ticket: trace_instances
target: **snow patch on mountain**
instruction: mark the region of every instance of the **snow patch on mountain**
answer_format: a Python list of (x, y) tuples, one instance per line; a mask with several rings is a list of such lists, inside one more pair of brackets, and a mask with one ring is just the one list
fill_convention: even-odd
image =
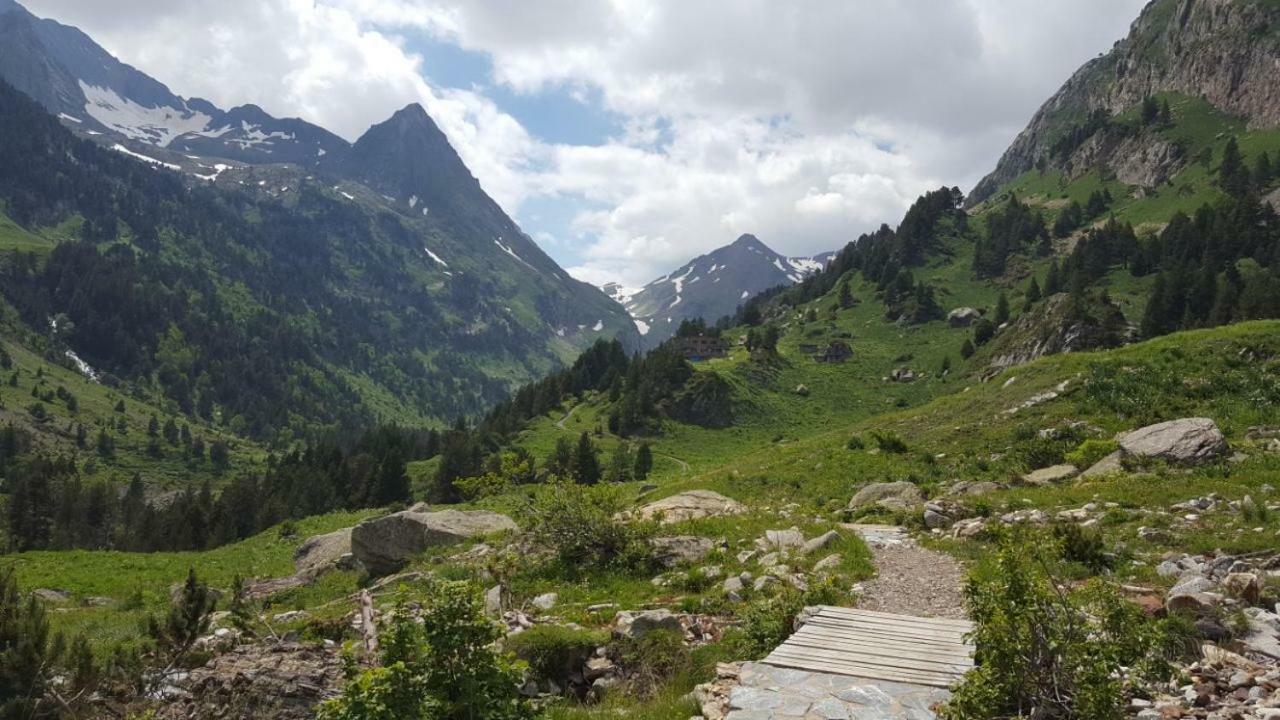
[(147, 107), (122, 97), (113, 90), (90, 85), (80, 80), (79, 84), (86, 99), (85, 112), (100, 124), (129, 138), (166, 148), (177, 136), (205, 131), (212, 119), (207, 115), (189, 108), (159, 107)]
[(112, 146), (112, 149), (116, 151), (155, 166), (162, 167), (176, 171), (182, 171), (180, 166), (164, 162), (146, 155), (132, 151), (121, 144), (117, 143)]

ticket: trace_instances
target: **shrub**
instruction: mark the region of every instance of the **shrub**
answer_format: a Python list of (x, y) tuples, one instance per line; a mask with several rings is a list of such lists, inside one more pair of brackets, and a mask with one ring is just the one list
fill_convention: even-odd
[(832, 580), (816, 581), (805, 593), (787, 585), (772, 595), (758, 598), (749, 603), (741, 616), (741, 624), (733, 640), (735, 652), (742, 657), (755, 658), (764, 657), (794, 633), (796, 618), (805, 607), (816, 605), (836, 604), (841, 594)]
[(615, 659), (625, 674), (631, 692), (639, 698), (650, 698), (668, 679), (692, 669), (692, 661), (689, 649), (685, 645), (682, 633), (672, 630), (654, 630), (636, 638), (623, 638), (614, 649)]
[(908, 445), (902, 439), (892, 432), (884, 431), (873, 431), (870, 433), (880, 451), (895, 454), (905, 454), (908, 450)]
[(562, 569), (572, 575), (591, 569), (649, 570), (654, 565), (650, 540), (654, 531), (651, 523), (624, 523), (614, 519), (624, 506), (616, 489), (606, 486), (568, 488), (556, 485), (541, 493), (523, 511), (524, 526), (528, 528), (536, 541), (554, 551)]
[(420, 618), (416, 620), (406, 607), (400, 607), (382, 640), (381, 666), (354, 674), (342, 695), (321, 705), (316, 716), (321, 720), (517, 720), (532, 717), (530, 706), (518, 693), (523, 670), (510, 656), (495, 649), (494, 645), (504, 634), (500, 627), (485, 617), (479, 591), (467, 582), (434, 582), (429, 585)]
[(1056, 524), (1052, 530), (1054, 538), (1060, 544), (1063, 560), (1078, 563), (1096, 572), (1111, 569), (1114, 564), (1114, 557), (1106, 552), (1106, 548), (1101, 536), (1097, 531), (1083, 529), (1078, 525), (1069, 522)]
[(1079, 468), (1089, 468), (1120, 448), (1115, 440), (1086, 439), (1077, 448), (1065, 455), (1065, 460)]
[(1166, 680), (1172, 675), (1171, 660), (1185, 653), (1189, 632), (1184, 620), (1153, 620), (1109, 587), (1095, 580), (1075, 590), (1065, 590), (1051, 569), (1062, 552), (1059, 540), (1022, 528), (994, 530), (997, 542), (993, 556), (973, 572), (966, 588), (967, 605), (975, 626), (972, 638), (976, 645), (978, 665), (964, 677), (939, 715), (946, 720), (985, 720), (989, 718), (1033, 716), (1047, 720), (1074, 718), (1109, 720), (1122, 718), (1124, 671), (1127, 667), (1129, 682), (1141, 684)]
[(505, 647), (518, 658), (527, 662), (534, 678), (540, 680), (551, 680), (562, 686), (566, 685), (570, 675), (581, 670), (583, 665), (608, 638), (605, 633), (557, 625), (538, 625), (521, 633), (509, 636), (505, 641)]
[(863, 450), (865, 447), (865, 443), (860, 436), (855, 435), (855, 436), (850, 437), (846, 444), (847, 449), (853, 451)]

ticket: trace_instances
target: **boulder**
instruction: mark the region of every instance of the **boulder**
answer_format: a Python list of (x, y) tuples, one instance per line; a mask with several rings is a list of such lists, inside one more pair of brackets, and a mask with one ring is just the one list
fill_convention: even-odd
[(662, 566), (670, 568), (683, 564), (691, 564), (701, 560), (714, 549), (715, 544), (711, 539), (695, 536), (653, 537), (651, 544), (654, 550), (655, 557)]
[(555, 607), (558, 602), (558, 593), (551, 592), (539, 595), (532, 599), (531, 603), (533, 607), (543, 611), (548, 611)]
[(613, 632), (616, 636), (637, 639), (653, 631), (672, 631), (683, 634), (683, 628), (679, 616), (665, 609), (641, 611), (624, 611), (617, 614), (614, 621)]
[(803, 533), (795, 527), (785, 530), (767, 530), (762, 542), (757, 543), (762, 549), (780, 550), (784, 551), (803, 547), (805, 540)]
[(923, 497), (918, 487), (912, 483), (905, 481), (875, 483), (864, 487), (855, 494), (848, 505), (848, 509), (855, 510), (875, 505), (893, 510), (904, 510), (922, 504)]
[(660, 518), (663, 524), (667, 524), (710, 517), (730, 516), (745, 513), (748, 508), (740, 503), (713, 491), (705, 490), (691, 490), (650, 503), (639, 509), (638, 514), (641, 519), (650, 520)]
[(397, 570), (410, 558), (432, 547), (442, 546), (498, 532), (517, 530), (516, 524), (507, 516), (487, 511), (467, 511), (449, 510), (429, 512), (421, 504), (411, 509), (364, 521), (352, 529), (351, 546), (354, 555), (372, 574), (383, 575)]
[(1123, 452), (1118, 450), (1098, 461), (1079, 476), (1083, 479), (1091, 479), (1104, 477), (1121, 474), (1125, 472), (1122, 462)]
[(962, 481), (953, 485), (949, 490), (947, 494), (954, 497), (967, 496), (979, 496), (1005, 489), (1003, 485), (990, 481)]
[(71, 599), (71, 594), (67, 591), (59, 589), (53, 589), (42, 588), (32, 591), (31, 595), (36, 599), (42, 602), (54, 604), (68, 603)]
[(1079, 474), (1079, 470), (1074, 465), (1062, 464), (1036, 470), (1023, 476), (1021, 480), (1028, 485), (1041, 486), (1055, 484), (1072, 478)]
[(951, 327), (956, 328), (968, 327), (982, 317), (981, 313), (976, 309), (969, 307), (959, 307), (949, 312), (947, 318)]
[(822, 559), (813, 566), (813, 573), (822, 574), (832, 572), (838, 569), (842, 564), (842, 559), (840, 555), (832, 554)]
[(923, 513), (923, 521), (927, 529), (943, 529), (948, 528), (953, 524), (953, 520), (943, 507), (931, 504), (925, 507)]
[(1213, 420), (1206, 418), (1186, 418), (1147, 426), (1126, 435), (1119, 440), (1122, 452), (1126, 455), (1143, 459), (1159, 459), (1182, 464), (1200, 464), (1222, 456), (1228, 451), (1227, 442)]
[(352, 552), (351, 542), (352, 528), (346, 528), (329, 533), (310, 537), (299, 546), (294, 555), (295, 571), (301, 576), (316, 577), (340, 565)]

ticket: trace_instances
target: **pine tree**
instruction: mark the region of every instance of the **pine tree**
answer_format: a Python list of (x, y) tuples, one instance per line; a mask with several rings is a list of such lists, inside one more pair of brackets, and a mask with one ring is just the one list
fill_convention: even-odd
[(573, 468), (574, 479), (579, 485), (595, 485), (601, 480), (601, 471), (596, 449), (588, 433), (583, 431), (580, 437), (574, 453)]
[(190, 650), (198, 638), (207, 633), (216, 604), (216, 599), (205, 584), (199, 581), (194, 570), (190, 568), (181, 592), (164, 618), (150, 617), (148, 621), (148, 634), (165, 660), (169, 669), (178, 665)]
[(1037, 279), (1033, 276), (1030, 281), (1024, 295), (1023, 313), (1027, 312), (1033, 305), (1041, 299), (1042, 295)]
[(1249, 191), (1250, 181), (1249, 173), (1245, 166), (1235, 137), (1231, 137), (1224, 148), (1219, 168), (1219, 184), (1226, 193), (1234, 197), (1242, 197)]
[(1004, 292), (1001, 292), (998, 299), (994, 322), (997, 327), (1001, 326), (1008, 322), (1010, 318), (1010, 308), (1007, 296)]
[(545, 466), (550, 473), (560, 478), (567, 479), (572, 475), (574, 459), (572, 442), (566, 436), (559, 436), (556, 441), (555, 445), (546, 462)]
[(641, 444), (635, 458), (635, 462), (633, 476), (636, 481), (642, 481), (646, 480), (652, 468), (653, 461), (651, 449), (649, 443), (646, 442)]
[(1044, 289), (1044, 293), (1047, 298), (1061, 292), (1063, 288), (1062, 283), (1061, 272), (1056, 257), (1050, 264), (1047, 275)]
[(157, 418), (153, 413), (150, 417), (148, 422), (147, 435), (154, 438), (159, 434), (160, 426)]
[(1168, 100), (1165, 99), (1161, 101), (1159, 116), (1159, 123), (1166, 128), (1173, 124), (1172, 112)]
[(1275, 178), (1275, 171), (1268, 153), (1264, 152), (1256, 159), (1252, 177), (1252, 181), (1255, 191), (1261, 194), (1265, 193), (1270, 187)]
[(1149, 96), (1143, 99), (1141, 110), (1141, 121), (1144, 126), (1149, 126), (1155, 123), (1159, 119), (1160, 113), (1160, 107), (1154, 97)]
[(970, 339), (966, 338), (961, 346), (960, 353), (961, 357), (966, 360), (972, 357), (975, 352), (974, 345)]
[(1142, 336), (1148, 338), (1156, 337), (1167, 332), (1167, 321), (1163, 314), (1168, 303), (1167, 294), (1165, 273), (1160, 273), (1157, 277), (1149, 298), (1140, 327)]
[(608, 471), (606, 475), (606, 481), (614, 483), (629, 482), (632, 476), (634, 461), (629, 445), (625, 442), (621, 442), (615, 448), (611, 456)]
[(854, 300), (850, 287), (849, 277), (846, 276), (842, 281), (839, 288), (838, 297), (839, 306), (845, 310), (853, 306)]
[(54, 689), (55, 664), (60, 658), (62, 645), (61, 637), (53, 636), (44, 610), (34, 596), (23, 598), (11, 568), (0, 569), (0, 717), (19, 719), (60, 717), (58, 713), (53, 713), (54, 699), (48, 696)]

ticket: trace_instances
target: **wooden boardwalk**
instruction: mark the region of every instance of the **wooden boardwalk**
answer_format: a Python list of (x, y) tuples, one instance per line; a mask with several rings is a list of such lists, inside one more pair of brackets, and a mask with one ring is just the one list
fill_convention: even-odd
[(822, 605), (805, 624), (762, 662), (772, 666), (876, 680), (943, 688), (949, 687), (973, 666), (972, 648), (963, 637), (973, 628), (969, 621), (915, 617)]

